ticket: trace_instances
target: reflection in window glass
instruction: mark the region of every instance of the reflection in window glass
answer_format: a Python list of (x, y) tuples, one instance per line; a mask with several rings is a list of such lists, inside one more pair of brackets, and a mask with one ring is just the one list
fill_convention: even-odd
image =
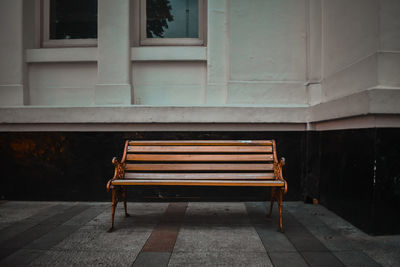
[(198, 0), (146, 0), (146, 16), (147, 20), (146, 24), (147, 38), (198, 38), (198, 23), (199, 17)]
[(78, 39), (97, 38), (97, 0), (50, 0), (50, 39)]

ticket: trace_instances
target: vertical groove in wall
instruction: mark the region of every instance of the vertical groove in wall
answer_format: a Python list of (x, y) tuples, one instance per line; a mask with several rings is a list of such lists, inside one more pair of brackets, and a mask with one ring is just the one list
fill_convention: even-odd
[[(29, 30), (27, 25), (33, 25), (35, 24), (35, 16), (33, 17), (33, 21), (27, 21), (27, 18), (30, 18), (27, 13), (29, 12), (29, 8), (31, 9), (31, 13), (35, 11), (35, 6), (36, 2), (33, 1), (29, 3), (31, 4), (28, 8), (27, 5), (27, 1), (22, 2), (22, 12), (23, 16), (22, 21), (22, 41), (23, 45), (22, 62), (23, 69), (22, 70), (23, 75), (22, 79), (23, 93), (23, 105), (29, 105), (29, 99), (30, 101), (29, 92), (29, 76), (28, 66), (26, 62), (26, 52), (25, 54), (26, 49), (31, 47), (28, 44), (29, 39), (27, 37), (25, 32)], [(33, 26), (33, 30), (35, 30), (34, 26)], [(30, 37), (32, 36), (27, 35)]]
[[(309, 81), (310, 79), (310, 72), (311, 68), (310, 63), (310, 20), (310, 0), (305, 0), (305, 8), (306, 16), (305, 14), (306, 34), (305, 42), (306, 64), (305, 75), (306, 81)], [(310, 98), (309, 93), (308, 91), (308, 98)]]
[(381, 33), (381, 25), (382, 5), (382, 0), (378, 0), (376, 4), (377, 4), (377, 36), (377, 50), (378, 50), (376, 55), (377, 55), (376, 73), (377, 77), (376, 76), (378, 86), (381, 85), (381, 76), (380, 70), (381, 66), (380, 65), (381, 63), (379, 50), (380, 51), (382, 50)]
[(380, 51), (382, 50), (381, 43), (381, 24), (382, 4), (382, 0), (378, 0), (376, 4), (377, 4), (377, 12), (378, 10), (377, 19), (377, 26), (378, 24), (377, 30), (377, 34), (378, 36), (377, 40), (378, 44), (377, 45), (378, 51)]
[[(203, 34), (204, 44), (203, 44), (207, 49), (208, 47), (208, 14), (209, 10), (208, 7), (208, 3), (209, 2), (205, 1), (203, 9), (203, 22), (204, 20)], [(208, 78), (208, 71), (209, 73), (208, 62), (209, 59), (208, 54), (208, 48), (206, 51), (206, 59), (204, 76), (203, 85), (202, 103), (203, 105), (207, 104), (207, 96)]]
[(229, 5), (230, 0), (226, 0), (226, 14), (225, 18), (226, 28), (226, 40), (225, 44), (226, 50), (226, 77), (225, 96), (225, 103), (223, 104), (227, 104), (228, 103), (229, 81), (231, 80), (230, 75), (230, 27), (230, 3)]
[(321, 30), (321, 102), (325, 102), (324, 82), (325, 78), (325, 55), (326, 49), (325, 44), (326, 46), (326, 17), (325, 4), (325, 0), (321, 0), (321, 25), (322, 23)]

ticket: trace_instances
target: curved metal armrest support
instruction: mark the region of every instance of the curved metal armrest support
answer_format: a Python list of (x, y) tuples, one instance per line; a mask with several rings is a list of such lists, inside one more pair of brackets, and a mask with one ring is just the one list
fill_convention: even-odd
[(124, 175), (124, 171), (125, 163), (121, 163), (116, 157), (113, 157), (112, 162), (113, 165), (114, 163), (115, 169), (113, 178), (109, 180), (106, 187), (108, 192), (111, 188), (112, 190), (112, 181), (116, 179), (123, 179)]
[(284, 181), (284, 192), (282, 193), (286, 194), (287, 192), (287, 183), (285, 179), (283, 177), (282, 172), (282, 168), (285, 164), (286, 162), (284, 157), (282, 157), (278, 163), (274, 163), (274, 173), (277, 180), (281, 180)]

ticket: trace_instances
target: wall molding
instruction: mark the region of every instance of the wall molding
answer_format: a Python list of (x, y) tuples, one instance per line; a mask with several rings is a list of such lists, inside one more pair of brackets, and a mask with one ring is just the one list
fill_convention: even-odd
[(208, 129), (218, 131), (234, 131), (238, 130), (249, 131), (274, 131), (322, 130), (385, 127), (400, 127), (400, 89), (386, 89), (379, 87), (360, 92), (355, 94), (312, 106), (239, 106), (146, 106), (136, 105), (114, 106), (72, 107), (41, 107), (37, 106), (7, 107), (0, 108), (0, 131), (22, 131), (26, 129), (49, 131), (65, 129), (88, 131), (129, 131), (161, 130), (194, 130), (199, 131)]

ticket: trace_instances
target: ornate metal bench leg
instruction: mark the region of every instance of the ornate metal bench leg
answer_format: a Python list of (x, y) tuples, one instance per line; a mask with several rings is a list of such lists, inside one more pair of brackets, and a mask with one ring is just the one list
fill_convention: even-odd
[(282, 205), (283, 193), (283, 189), (278, 189), (277, 195), (277, 199), (279, 210), (279, 226), (278, 231), (283, 233), (284, 232), (283, 230), (282, 213)]
[(124, 203), (125, 216), (128, 217), (130, 216), (127, 211), (127, 187), (124, 187), (123, 190), (122, 195)]
[(270, 219), (272, 216), (273, 204), (274, 204), (276, 189), (273, 187), (272, 186), (271, 193), (270, 206), (270, 210), (268, 216)]
[(112, 212), (111, 221), (111, 225), (108, 231), (109, 232), (111, 232), (113, 230), (114, 226), (114, 218), (115, 212), (117, 205), (118, 201), (117, 190), (118, 189), (112, 188)]

